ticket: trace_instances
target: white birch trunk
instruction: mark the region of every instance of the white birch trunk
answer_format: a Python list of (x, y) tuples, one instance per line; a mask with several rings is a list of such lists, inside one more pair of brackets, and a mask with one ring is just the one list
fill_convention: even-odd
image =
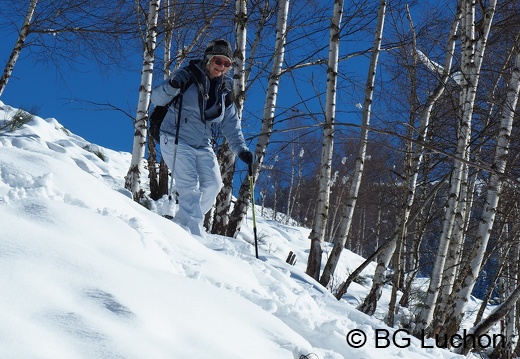
[[(278, 4), (276, 37), (275, 44), (275, 50), (273, 60), (273, 67), (270, 74), (263, 113), (261, 130), (255, 150), (256, 161), (253, 165), (253, 178), (255, 183), (257, 180), (272, 133), (278, 93), (279, 84), (282, 71), (285, 52), (285, 48), (289, 7), (290, 0), (281, 0)], [(251, 197), (249, 180), (245, 180), (240, 187), (238, 199), (230, 216), (230, 224), (228, 227), (227, 235), (233, 237), (239, 232), (242, 221), (245, 216)]]
[[(518, 297), (516, 302), (510, 309), (504, 320), (504, 329), (503, 331), (506, 338), (505, 342), (502, 344), (500, 349), (494, 349), (496, 350), (500, 350), (505, 354), (504, 357), (512, 357), (515, 349), (515, 344), (518, 343), (518, 331), (516, 326), (518, 315)], [(512, 247), (509, 258), (514, 259), (507, 263), (508, 278), (507, 282), (508, 286), (508, 298), (514, 294), (514, 290), (519, 282), (520, 276), (519, 271), (520, 267), (518, 262), (520, 251), (520, 246), (517, 241)]]
[[(148, 164), (150, 196), (153, 200), (157, 200), (168, 193), (168, 167), (161, 156), (159, 167), (157, 164), (156, 143), (152, 136), (148, 133), (147, 139), (148, 155)], [(171, 61), (171, 52), (174, 24), (171, 15), (172, 10), (171, 5), (171, 0), (166, 0), (163, 6), (164, 16), (165, 20), (164, 29), (163, 56), (163, 79), (166, 80), (171, 73), (170, 67)]]
[[(163, 50), (163, 79), (166, 80), (171, 74), (170, 66), (172, 62), (171, 55), (173, 32), (175, 25), (171, 19), (175, 19), (172, 15), (172, 0), (166, 0), (164, 7), (165, 14), (164, 15), (168, 22), (167, 26), (165, 26), (165, 32)], [(159, 182), (159, 193), (161, 197), (168, 194), (169, 178), (169, 170), (167, 165), (161, 155), (161, 161), (159, 165), (158, 184)], [(148, 140), (155, 142), (153, 139), (150, 140), (151, 135)]]
[(35, 11), (38, 1), (39, 0), (31, 0), (30, 4), (25, 17), (24, 22), (18, 36), (17, 40), (5, 67), (1, 78), (0, 79), (0, 96), (1, 96), (9, 80), (22, 49), (25, 41), (29, 33), (31, 21)]
[(296, 164), (295, 151), (294, 136), (293, 134), (293, 138), (291, 142), (291, 172), (290, 176), (288, 196), (287, 195), (286, 215), (285, 224), (288, 224), (291, 213), (292, 206), (293, 200), (293, 195), (295, 178)]
[[(403, 164), (403, 174), (407, 185), (402, 187), (404, 191), (403, 196), (406, 200), (401, 207), (401, 211), (396, 215), (400, 216), (396, 219), (396, 235), (392, 266), (394, 271), (392, 282), (392, 286), (386, 321), (387, 325), (391, 327), (394, 326), (395, 316), (397, 312), (397, 293), (403, 287), (401, 282), (403, 279), (402, 256), (403, 248), (406, 244), (407, 225), (409, 214), (415, 196), (416, 186), (410, 187), (409, 183), (413, 181), (414, 169), (414, 162), (413, 143), (410, 141), (405, 141), (405, 152)], [(417, 48), (415, 27), (410, 13), (407, 6), (407, 16), (412, 35), (412, 47), (413, 55), (409, 72), (410, 82), (409, 104), (410, 108), (409, 121), (409, 127), (407, 131), (407, 138), (413, 138), (416, 119), (416, 115), (418, 105), (416, 100), (417, 96), (417, 78), (416, 71), (419, 58)]]
[[(467, 194), (461, 192), (461, 197), (464, 198), (468, 197), (465, 210), (465, 217), (459, 221), (462, 225), (457, 224), (454, 229), (449, 249), (441, 286), (441, 290), (434, 314), (434, 320), (432, 324), (433, 333), (438, 332), (444, 324), (448, 310), (448, 305), (456, 294), (452, 291), (457, 291), (461, 283), (457, 282), (457, 278), (463, 278), (467, 270), (467, 265), (460, 265), (466, 262), (462, 261), (463, 254), (464, 256), (462, 245), (464, 237), (469, 225), (474, 199), (476, 186), (480, 171), (473, 174), (468, 187), (463, 187)], [(510, 66), (515, 54), (511, 51), (499, 73), (505, 73)], [(487, 122), (486, 126), (489, 126), (495, 112), (496, 104), (492, 103), (487, 112)], [(492, 93), (498, 92), (499, 83), (502, 83), (503, 76), (499, 76), (495, 81)], [(492, 290), (490, 288), (486, 297), (491, 295)], [(482, 318), (482, 313), (479, 312), (478, 318)], [(480, 151), (482, 144), (477, 148)]]
[(442, 275), (444, 271), (448, 249), (455, 221), (456, 211), (458, 207), (460, 198), (460, 192), (464, 177), (464, 170), (466, 165), (463, 161), (468, 159), (470, 150), (469, 145), (471, 131), (473, 111), (479, 79), (483, 56), (485, 51), (487, 37), (494, 11), (496, 0), (492, 0), (489, 6), (494, 10), (489, 14), (490, 18), (486, 18), (484, 32), (478, 42), (480, 46), (476, 49), (475, 20), (475, 2), (471, 0), (463, 0), (462, 5), (463, 17), (463, 33), (462, 48), (464, 49), (462, 59), (462, 69), (463, 79), (461, 98), (461, 117), (457, 141), (456, 157), (462, 160), (455, 160), (450, 183), (449, 195), (438, 249), (425, 302), (425, 308), (421, 312), (417, 322), (417, 330), (420, 331), (427, 328), (431, 324), (442, 281)]
[[(247, 37), (247, 26), (248, 12), (246, 0), (235, 0), (235, 26), (236, 48), (234, 56), (235, 60), (233, 82), (234, 101), (238, 111), (238, 115), (241, 119), (245, 98), (245, 85), (246, 81), (245, 64)], [(218, 234), (225, 235), (229, 220), (229, 210), (232, 198), (233, 184), (233, 178), (235, 170), (235, 156), (225, 141), (219, 150), (218, 156), (223, 183), (223, 187), (217, 197), (213, 219), (212, 232)]]
[[(513, 242), (510, 249), (503, 249), (500, 251), (499, 268), (503, 270), (498, 271), (500, 279), (496, 281), (499, 288), (500, 303), (506, 303), (512, 295), (513, 296), (518, 283), (519, 271), (518, 261), (519, 249), (518, 243), (512, 238), (508, 238), (507, 224), (504, 235), (506, 242)], [(518, 340), (515, 322), (516, 324), (518, 297), (516, 303), (514, 302), (508, 307), (508, 311), (500, 321), (500, 323), (496, 323), (495, 326), (500, 326), (500, 332), (504, 337), (490, 355), (490, 358), (513, 358), (513, 353), (515, 344)], [(482, 316), (475, 322), (475, 326), (482, 323)], [(500, 319), (497, 316), (496, 321)]]
[(378, 13), (378, 21), (375, 33), (373, 49), (370, 64), (368, 70), (362, 116), (362, 125), (359, 143), (358, 144), (358, 153), (355, 164), (355, 168), (349, 194), (340, 219), (339, 237), (335, 241), (322, 275), (319, 282), (326, 287), (329, 283), (333, 275), (346, 242), (351, 226), (365, 164), (368, 139), (368, 127), (370, 123), (375, 80), (378, 61), (381, 47), (384, 25), (386, 10), (386, 0), (381, 0)]
[(475, 184), (474, 180), (469, 186), (467, 182), (469, 167), (465, 165), (462, 177), (464, 182), (461, 186), (460, 195), (461, 200), (456, 211), (452, 234), (449, 244), (443, 273), (441, 279), (440, 290), (434, 310), (433, 318), (431, 323), (432, 333), (436, 333), (440, 331), (446, 319), (446, 315), (451, 298), (456, 285), (456, 279), (464, 275), (464, 269), (461, 265), (462, 261), (464, 236), (470, 220), (470, 214), (473, 198)]
[(171, 52), (173, 36), (173, 30), (175, 26), (174, 19), (172, 15), (172, 7), (171, 0), (165, 0), (164, 9), (164, 17), (166, 22), (165, 29), (163, 51), (163, 79), (166, 80), (171, 74), (170, 68), (172, 61), (171, 56)]
[[(468, 210), (472, 207), (474, 190), (475, 188), (475, 180), (473, 180), (466, 186), (462, 186), (460, 195), (461, 199), (466, 197), (467, 201), (459, 203), (458, 215), (455, 220), (454, 227), (445, 265), (445, 269), (442, 276), (442, 280), (440, 296), (437, 306), (446, 298), (451, 294), (451, 289), (452, 289), (460, 267), (464, 235), (469, 224), (470, 216)], [(469, 168), (466, 166), (463, 178), (468, 178), (468, 172)]]
[[(475, 256), (471, 259), (470, 270), (465, 279), (462, 287), (456, 298), (454, 308), (448, 317), (448, 323), (453, 324), (459, 323), (463, 314), (464, 308), (470, 296), (482, 267), (485, 252), (490, 236), (491, 230), (493, 226), (498, 203), (503, 182), (503, 176), (507, 162), (507, 156), (509, 152), (510, 139), (515, 111), (517, 106), (520, 87), (520, 53), (515, 58), (515, 65), (510, 83), (507, 90), (507, 95), (506, 102), (503, 108), (500, 127), (493, 166), (494, 171), (491, 175), (488, 183), (485, 206), (479, 222), (478, 235), (475, 242), (476, 247)], [(494, 8), (497, 0), (493, 0), (489, 6)], [(492, 11), (489, 15), (493, 17)]]
[(233, 90), (235, 99), (235, 103), (238, 111), (238, 115), (241, 119), (245, 100), (246, 70), (245, 66), (247, 38), (247, 19), (248, 15), (247, 0), (236, 0), (235, 5), (236, 18), (235, 31), (236, 41), (235, 60), (233, 82)]
[[(520, 298), (520, 286), (517, 286), (515, 289), (507, 299), (507, 300), (495, 308), (493, 310), (488, 317), (487, 317), (474, 327), (468, 331), (467, 336), (472, 335), (476, 337), (481, 336), (486, 333), (497, 323), (507, 315), (514, 307)], [(470, 340), (460, 346), (462, 350), (461, 353), (467, 355), (472, 348), (472, 341)]]
[(417, 142), (419, 144), (413, 152), (411, 165), (406, 177), (406, 199), (402, 207), (402, 213), (397, 218), (396, 229), (390, 241), (378, 259), (378, 264), (376, 268), (372, 288), (360, 309), (366, 313), (372, 313), (376, 310), (377, 301), (380, 297), (386, 276), (386, 270), (395, 251), (398, 241), (406, 235), (406, 230), (415, 196), (420, 167), (423, 161), (424, 151), (424, 147), (420, 143), (426, 139), (429, 126), (431, 114), (434, 105), (441, 96), (449, 79), (454, 53), (456, 33), (459, 25), (460, 17), (460, 12), (459, 12), (452, 25), (448, 39), (448, 44), (442, 73), (440, 83), (426, 101), (426, 105), (419, 124)]
[(147, 133), (148, 111), (152, 86), (153, 72), (155, 57), (157, 30), (158, 12), (160, 5), (160, 0), (150, 0), (149, 5), (149, 11), (147, 21), (147, 25), (146, 38), (144, 46), (143, 63), (141, 74), (141, 80), (139, 90), (139, 96), (134, 126), (135, 130), (133, 144), (131, 161), (129, 170), (125, 178), (125, 188), (131, 191), (134, 200), (139, 202), (144, 194), (141, 188), (141, 175), (143, 171), (143, 163)]
[(321, 159), (320, 161), (319, 184), (316, 208), (311, 232), (309, 236), (311, 242), (306, 271), (308, 275), (319, 281), (321, 267), (322, 251), (321, 245), (324, 239), (327, 222), (330, 203), (330, 186), (332, 167), (331, 169), (334, 139), (334, 124), (336, 108), (336, 98), (337, 78), (339, 51), (340, 29), (343, 10), (343, 0), (335, 0), (330, 29), (328, 66), (327, 71), (327, 81), (325, 113)]

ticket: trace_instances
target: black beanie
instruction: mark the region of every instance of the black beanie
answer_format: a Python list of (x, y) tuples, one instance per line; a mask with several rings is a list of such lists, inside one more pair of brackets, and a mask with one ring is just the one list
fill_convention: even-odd
[(233, 54), (230, 43), (226, 40), (222, 39), (217, 39), (208, 43), (204, 53), (206, 60), (213, 56), (219, 56), (217, 55), (228, 57), (231, 61), (233, 58)]

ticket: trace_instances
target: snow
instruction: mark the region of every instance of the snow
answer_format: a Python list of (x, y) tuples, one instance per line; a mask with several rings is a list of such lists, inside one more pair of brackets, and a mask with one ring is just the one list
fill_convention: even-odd
[[(442, 77), (444, 71), (444, 67), (438, 63), (430, 59), (426, 54), (419, 50), (416, 50), (416, 54), (423, 65), (430, 70)], [(462, 84), (463, 78), (461, 71), (457, 71), (451, 74), (450, 73), (450, 78), (458, 85)]]
[[(304, 273), (307, 254), (309, 229), (285, 225), (262, 218), (258, 207), (257, 226), (261, 242), (259, 260), (254, 255), (251, 212), (237, 239), (213, 235), (207, 238), (193, 237), (173, 222), (155, 213), (165, 203), (160, 203), (151, 211), (133, 202), (124, 188), (124, 178), (130, 162), (130, 154), (99, 147), (65, 130), (57, 120), (35, 117), (31, 122), (14, 131), (0, 131), (0, 213), (2, 233), (0, 246), (0, 359), (33, 358), (126, 358), (212, 358), (216, 359), (295, 358), (309, 354), (309, 358), (331, 359), (350, 358), (457, 358), (462, 357), (401, 333), (396, 337), (402, 344), (409, 338), (410, 345), (382, 345), (384, 341), (376, 339), (378, 331), (396, 332), (376, 317), (369, 317), (355, 309), (355, 304), (366, 295), (366, 287), (353, 283), (346, 298), (340, 301)], [(363, 259), (345, 250), (339, 266), (345, 271), (354, 269)], [(357, 349), (346, 342), (353, 330), (361, 330), (367, 337), (366, 344)], [(0, 102), (0, 128), (17, 110)], [(290, 250), (296, 253), (297, 263), (293, 266), (284, 262)], [(366, 272), (373, 272), (373, 265)]]

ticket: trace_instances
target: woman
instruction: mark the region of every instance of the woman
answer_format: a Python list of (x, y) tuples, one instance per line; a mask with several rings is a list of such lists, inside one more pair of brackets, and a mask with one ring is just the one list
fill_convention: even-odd
[[(172, 171), (179, 202), (179, 208), (174, 220), (195, 235), (205, 236), (203, 225), (204, 215), (211, 209), (222, 186), (222, 181), (217, 160), (211, 145), (212, 123), (219, 123), (222, 131), (234, 153), (250, 167), (253, 157), (246, 146), (241, 129), (241, 123), (232, 96), (231, 79), (227, 75), (231, 67), (233, 58), (231, 46), (226, 40), (218, 39), (207, 44), (202, 60), (192, 60), (187, 67), (176, 70), (167, 80), (153, 89), (151, 99), (155, 106), (164, 106), (173, 101), (161, 125), (160, 147), (163, 158)], [(177, 123), (180, 119), (177, 145), (175, 145)]]

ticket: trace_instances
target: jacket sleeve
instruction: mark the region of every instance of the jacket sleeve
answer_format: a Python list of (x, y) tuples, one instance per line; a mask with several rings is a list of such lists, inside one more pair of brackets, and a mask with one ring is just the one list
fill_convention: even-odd
[(248, 149), (245, 142), (241, 127), (241, 121), (238, 115), (237, 108), (233, 102), (230, 106), (226, 107), (224, 117), (221, 123), (221, 127), (222, 131), (228, 142), (232, 151), (238, 156), (241, 152)]
[(175, 88), (170, 85), (170, 80), (175, 77), (176, 73), (179, 71), (185, 71), (181, 69), (177, 69), (179, 70), (174, 71), (171, 76), (155, 87), (153, 89), (151, 95), (151, 102), (156, 106), (165, 106), (178, 94), (180, 90), (179, 88)]

